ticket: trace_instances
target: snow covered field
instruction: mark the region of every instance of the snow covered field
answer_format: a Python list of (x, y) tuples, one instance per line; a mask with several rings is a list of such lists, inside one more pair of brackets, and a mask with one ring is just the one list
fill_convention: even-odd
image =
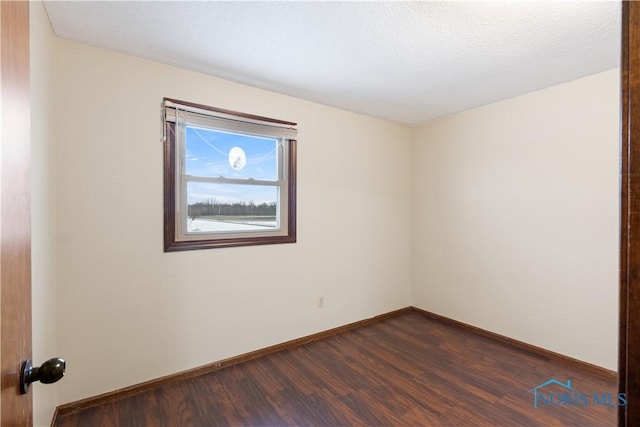
[(251, 221), (251, 223), (231, 222), (220, 221), (208, 219), (197, 218), (188, 220), (188, 232), (197, 232), (234, 231), (263, 231), (267, 229), (276, 227), (276, 221)]

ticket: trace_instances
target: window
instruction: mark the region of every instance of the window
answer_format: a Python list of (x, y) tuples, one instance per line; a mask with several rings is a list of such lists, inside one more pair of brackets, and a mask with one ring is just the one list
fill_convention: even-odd
[(241, 113), (165, 98), (163, 102), (163, 117), (165, 129), (164, 170), (164, 251), (175, 251), (222, 247), (296, 242), (296, 142), (294, 138), (297, 133), (294, 123)]

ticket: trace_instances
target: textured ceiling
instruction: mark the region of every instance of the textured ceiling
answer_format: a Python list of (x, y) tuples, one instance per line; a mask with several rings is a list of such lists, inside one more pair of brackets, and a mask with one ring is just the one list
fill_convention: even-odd
[(616, 2), (234, 2), (148, 1), (144, 2), (56, 1), (44, 3), (55, 33), (61, 37), (197, 71), (344, 109), (407, 124), (418, 124), (439, 117), (620, 66), (620, 4)]

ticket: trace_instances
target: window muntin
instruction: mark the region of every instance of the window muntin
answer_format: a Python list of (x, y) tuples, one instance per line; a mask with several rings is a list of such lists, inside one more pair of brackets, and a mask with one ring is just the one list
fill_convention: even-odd
[[(210, 117), (208, 107), (187, 103), (183, 111), (179, 102), (165, 99), (165, 251), (196, 249), (214, 247), (295, 242), (295, 140), (290, 138), (296, 132), (291, 123), (214, 109)], [(217, 111), (223, 111), (223, 117), (216, 116)]]

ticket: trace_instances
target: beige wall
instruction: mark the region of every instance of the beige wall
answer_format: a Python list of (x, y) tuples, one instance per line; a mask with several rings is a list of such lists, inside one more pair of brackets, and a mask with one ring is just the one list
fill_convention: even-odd
[[(408, 306), (411, 292), (411, 168), (397, 166), (397, 159), (410, 159), (411, 131), (406, 127), (100, 49), (56, 39), (56, 126), (57, 186), (59, 351), (68, 359), (68, 376), (59, 384), (60, 404), (208, 363)], [(162, 154), (160, 103), (164, 96), (298, 122), (298, 243), (292, 244), (163, 253)], [(315, 307), (318, 294), (324, 295), (325, 308)]]
[(413, 304), (421, 308), (513, 338), (611, 369), (617, 369), (618, 294), (618, 212), (619, 70), (612, 70), (565, 84), (454, 115), (414, 129), (413, 166)]
[[(618, 70), (611, 71), (446, 118), (413, 129), (53, 37), (41, 3), (32, 3), (33, 200), (33, 262), (34, 358), (38, 363), (57, 354), (68, 359), (68, 375), (59, 385), (34, 387), (36, 425), (48, 425), (54, 406), (200, 365), (411, 305), (615, 370), (616, 366), (617, 306)], [(160, 101), (165, 96), (299, 122), (298, 240), (297, 244), (196, 251), (166, 254), (162, 252), (162, 155)], [(325, 296), (325, 309), (316, 309), (316, 297)]]
[[(30, 6), (31, 94), (31, 126), (32, 144), (31, 151), (32, 239), (32, 324), (33, 360), (36, 366), (48, 359), (57, 356), (56, 320), (57, 302), (56, 279), (56, 237), (55, 192), (54, 121), (53, 104), (54, 100), (53, 51), (53, 36), (46, 13), (41, 2), (32, 2)], [(34, 384), (31, 390), (34, 400), (34, 426), (48, 426), (57, 403), (57, 384), (49, 385)]]

